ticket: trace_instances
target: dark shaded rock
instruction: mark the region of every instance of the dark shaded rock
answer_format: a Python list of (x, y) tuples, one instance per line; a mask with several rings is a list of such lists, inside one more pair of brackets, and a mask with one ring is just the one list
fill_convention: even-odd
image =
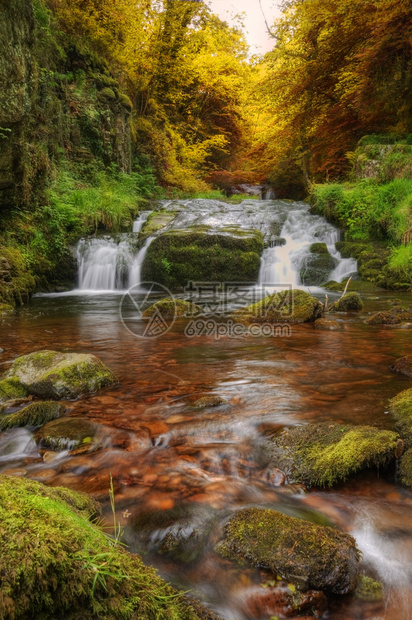
[(322, 315), (322, 304), (308, 293), (301, 290), (286, 290), (267, 297), (260, 301), (245, 308), (240, 309), (233, 313), (232, 317), (237, 320), (248, 323), (287, 323), (294, 324), (314, 321)]
[(238, 511), (229, 521), (224, 528), (223, 539), (217, 546), (216, 551), (222, 556), (243, 564), (266, 568), (304, 590), (311, 588), (337, 594), (345, 594), (354, 591), (358, 580), (360, 555), (354, 539), (349, 535), (327, 527), (317, 525), (282, 514), (272, 510), (257, 508), (249, 508)]
[(390, 366), (391, 370), (398, 373), (406, 375), (408, 377), (412, 378), (412, 355), (408, 355), (398, 359)]
[(38, 352), (34, 352), (16, 359), (10, 369), (5, 373), (4, 378), (18, 378), (28, 391), (38, 397), (55, 399), (68, 398), (74, 398), (97, 390), (110, 385), (116, 381), (112, 372), (94, 355), (73, 353), (63, 353), (54, 351), (44, 350)]
[(334, 305), (333, 309), (337, 311), (341, 311), (345, 312), (350, 311), (359, 311), (363, 309), (363, 302), (361, 298), (358, 293), (352, 292), (354, 293), (348, 293), (339, 299)]
[(326, 253), (322, 252), (314, 252), (304, 260), (300, 270), (300, 276), (302, 284), (309, 286), (319, 286), (328, 279), (329, 273), (336, 267), (337, 262), (328, 252), (325, 244), (312, 244), (316, 246), (321, 246), (325, 245)]
[(65, 417), (49, 422), (35, 433), (35, 439), (41, 448), (47, 448), (51, 450), (58, 451), (69, 449), (72, 450), (83, 444), (94, 444), (96, 441), (96, 436), (99, 429), (99, 425), (83, 418)]
[(341, 325), (337, 321), (330, 319), (324, 318), (320, 318), (315, 321), (314, 324), (315, 329), (323, 330), (328, 331), (338, 331), (341, 329)]
[(41, 426), (52, 420), (60, 417), (65, 412), (65, 407), (59, 403), (51, 401), (50, 401), (32, 403), (16, 412), (0, 417), (0, 430), (4, 430), (10, 428), (26, 426)]
[(282, 434), (273, 440), (273, 462), (296, 481), (301, 482), (311, 487), (321, 486), (331, 486), (339, 482), (345, 481), (348, 477), (360, 470), (375, 466), (383, 466), (399, 456), (398, 433), (367, 426), (342, 425), (330, 422), (316, 423), (285, 429)]

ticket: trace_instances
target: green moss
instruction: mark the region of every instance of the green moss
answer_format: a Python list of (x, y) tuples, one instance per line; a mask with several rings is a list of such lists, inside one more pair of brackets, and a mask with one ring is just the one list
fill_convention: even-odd
[(26, 426), (41, 426), (44, 424), (61, 416), (65, 409), (62, 405), (53, 401), (48, 401), (44, 402), (40, 402), (32, 403), (17, 412), (0, 417), (0, 430), (4, 430), (10, 428)]
[(0, 303), (0, 316), (2, 315), (6, 315), (14, 312), (14, 307), (9, 304), (4, 303)]
[(6, 403), (6, 401), (20, 398), (24, 398), (27, 394), (27, 390), (18, 378), (11, 378), (7, 379), (0, 380), (0, 404)]
[(318, 254), (329, 254), (329, 252), (326, 243), (325, 243), (317, 242), (319, 243), (314, 243), (310, 246), (309, 250), (311, 253)]
[(110, 100), (114, 100), (116, 99), (116, 95), (114, 90), (112, 89), (114, 88), (106, 87), (100, 91), (100, 96), (105, 99)]
[[(348, 286), (347, 291), (351, 292), (366, 293), (376, 292), (382, 289), (372, 282), (361, 280), (351, 280)], [(335, 281), (329, 281), (322, 284), (322, 287), (332, 291), (339, 291), (343, 292), (346, 286), (347, 280), (346, 278), (344, 281), (339, 283)]]
[(0, 476), (0, 558), (3, 568), (0, 604), (4, 618), (42, 618), (49, 620), (59, 617), (89, 620), (97, 617), (102, 618), (148, 620), (195, 620), (202, 617), (186, 599), (166, 584), (153, 569), (146, 567), (138, 556), (129, 554), (117, 545), (100, 529), (89, 520), (96, 515), (96, 504), (85, 495), (60, 488), (48, 488), (41, 484), (21, 478)]
[(56, 399), (77, 397), (82, 394), (93, 392), (115, 382), (115, 377), (111, 372), (97, 357), (88, 354), (64, 353), (54, 351), (45, 350), (34, 352), (16, 359), (10, 369), (6, 372), (5, 377), (18, 377), (30, 393), (39, 397)]
[(143, 318), (147, 318), (158, 312), (165, 318), (189, 317), (198, 315), (201, 311), (201, 308), (191, 302), (173, 298), (165, 298), (147, 308), (143, 314)]
[(409, 448), (401, 458), (399, 467), (398, 472), (398, 479), (401, 484), (407, 488), (412, 489), (412, 448)]
[(130, 98), (124, 93), (120, 93), (119, 96), (119, 100), (122, 105), (130, 112), (131, 112), (133, 108), (133, 104)]
[[(313, 253), (305, 259), (300, 270), (300, 278), (303, 285), (310, 286), (320, 286), (327, 278), (330, 273), (335, 267), (337, 263), (327, 251), (325, 253), (321, 252), (317, 253)], [(323, 245), (321, 244), (313, 244), (316, 245)]]
[(260, 255), (263, 250), (263, 237), (259, 231), (251, 231), (247, 234), (222, 233), (196, 227), (189, 229), (166, 232), (157, 237), (149, 247), (142, 268), (142, 280), (158, 282), (171, 289), (186, 286), (189, 281), (253, 282), (257, 280), (260, 266)]
[(412, 445), (412, 388), (402, 391), (389, 401), (389, 410), (395, 422), (395, 428), (400, 434), (402, 438), (406, 440), (408, 447)]
[(318, 300), (306, 292), (299, 290), (285, 290), (269, 296), (260, 301), (245, 308), (237, 311), (232, 315), (235, 319), (249, 323), (275, 322), (276, 323), (289, 323), (293, 324), (314, 321), (322, 315), (322, 306)]
[(330, 528), (317, 525), (281, 514), (273, 510), (257, 508), (248, 508), (238, 512), (229, 520), (224, 529), (223, 541), (219, 543), (216, 550), (222, 556), (243, 564), (266, 568), (303, 589), (312, 588), (345, 595), (355, 589), (358, 576), (359, 552), (356, 547), (355, 540), (349, 535)]
[(141, 232), (144, 237), (151, 236), (164, 228), (174, 220), (178, 211), (172, 211), (162, 210), (160, 211), (155, 211), (150, 214)]
[(368, 426), (362, 426), (342, 425), (329, 422), (315, 424), (309, 424), (288, 429), (273, 441), (276, 464), (295, 480), (304, 483), (310, 487), (332, 486), (337, 483), (343, 482), (350, 476), (361, 470), (372, 467), (384, 467), (397, 456), (399, 450), (397, 433)]
[(369, 602), (377, 602), (383, 600), (383, 587), (382, 583), (375, 580), (370, 577), (364, 575), (360, 575), (354, 594), (356, 598), (362, 601)]
[(351, 292), (346, 294), (337, 301), (334, 305), (334, 310), (343, 312), (354, 311), (359, 311), (363, 309), (363, 302), (359, 294), (355, 292)]
[(401, 315), (398, 315), (393, 312), (377, 312), (365, 320), (365, 323), (371, 325), (392, 325), (401, 324), (403, 320)]

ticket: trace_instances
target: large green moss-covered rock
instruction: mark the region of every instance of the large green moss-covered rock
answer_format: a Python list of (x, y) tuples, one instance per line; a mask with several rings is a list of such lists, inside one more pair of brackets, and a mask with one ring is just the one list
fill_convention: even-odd
[(206, 228), (193, 228), (184, 230), (175, 230), (161, 234), (149, 246), (142, 268), (142, 280), (156, 282), (172, 289), (186, 286), (190, 281), (229, 282), (253, 282), (257, 280), (260, 266), (260, 256), (263, 250), (263, 238), (261, 232), (253, 230), (247, 231), (239, 229), (215, 232)]
[(390, 400), (389, 406), (389, 410), (395, 422), (395, 427), (402, 437), (407, 443), (407, 445), (412, 447), (412, 389), (407, 389), (397, 394), (394, 398)]
[(12, 378), (0, 380), (0, 405), (10, 400), (18, 399), (27, 396), (27, 390), (18, 378)]
[(240, 309), (233, 314), (233, 318), (248, 323), (289, 323), (294, 324), (314, 321), (322, 316), (322, 304), (315, 298), (309, 294), (301, 290), (286, 290), (267, 297), (260, 301), (245, 308)]
[(16, 412), (0, 417), (0, 430), (3, 430), (16, 427), (29, 426), (41, 426), (52, 420), (58, 418), (63, 414), (65, 409), (61, 404), (54, 401), (47, 401), (32, 403)]
[(288, 476), (311, 487), (331, 486), (337, 483), (345, 481), (348, 477), (360, 470), (375, 466), (384, 466), (401, 454), (403, 443), (397, 433), (368, 426), (343, 425), (330, 422), (324, 422), (316, 424), (309, 424), (287, 429), (273, 441), (273, 464), (286, 472)]
[(29, 392), (39, 397), (52, 399), (73, 398), (89, 393), (110, 385), (116, 381), (112, 372), (96, 357), (90, 354), (64, 353), (47, 350), (34, 352), (16, 359), (11, 367), (5, 374), (5, 378), (18, 378)]
[(83, 620), (98, 618), (149, 620), (190, 620), (216, 618), (214, 614), (203, 609), (201, 605), (193, 604), (165, 583), (152, 568), (146, 567), (138, 556), (129, 554), (90, 520), (96, 516), (98, 506), (84, 494), (61, 488), (48, 488), (39, 483), (25, 479), (0, 475), (0, 554), (1, 576), (0, 603), (1, 617), (7, 620), (21, 620), (28, 618)]
[(217, 551), (223, 556), (240, 563), (269, 569), (274, 573), (304, 589), (311, 588), (339, 594), (347, 594), (355, 589), (358, 577), (360, 555), (354, 539), (349, 535), (330, 528), (314, 524), (284, 515), (273, 510), (256, 508), (249, 508), (237, 512), (225, 526), (223, 540), (217, 545)]

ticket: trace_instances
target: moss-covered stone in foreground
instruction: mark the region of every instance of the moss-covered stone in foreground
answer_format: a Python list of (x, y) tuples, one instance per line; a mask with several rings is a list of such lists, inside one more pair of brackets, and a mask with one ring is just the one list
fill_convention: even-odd
[(26, 388), (28, 392), (42, 398), (58, 399), (63, 398), (74, 398), (84, 394), (89, 393), (110, 385), (116, 381), (112, 372), (96, 357), (90, 354), (64, 353), (47, 350), (42, 351), (34, 352), (16, 359), (10, 369), (5, 373), (4, 378), (18, 378)]
[(345, 481), (348, 477), (360, 470), (374, 466), (378, 467), (387, 465), (389, 461), (400, 455), (402, 443), (397, 433), (368, 426), (362, 426), (342, 425), (330, 422), (316, 423), (287, 429), (274, 440), (275, 465), (287, 473), (290, 477), (311, 487), (331, 486), (337, 483)]
[(191, 604), (187, 599), (165, 583), (152, 568), (146, 567), (138, 556), (129, 554), (117, 545), (98, 527), (89, 520), (97, 513), (97, 505), (85, 495), (61, 488), (48, 488), (37, 482), (0, 475), (0, 554), (1, 576), (0, 601), (1, 617), (5, 620), (32, 618), (51, 620), (57, 618), (91, 620), (95, 618), (144, 620), (197, 620), (217, 617), (195, 603)]
[(63, 415), (65, 409), (61, 404), (54, 401), (47, 401), (32, 403), (16, 412), (0, 417), (0, 430), (10, 429), (10, 428), (26, 426), (40, 426)]
[(27, 390), (18, 378), (11, 378), (7, 379), (0, 380), (0, 405), (8, 401), (20, 398), (24, 398), (27, 394)]
[(367, 602), (378, 602), (383, 600), (383, 587), (382, 583), (375, 580), (370, 577), (364, 575), (360, 575), (357, 584), (354, 596), (359, 600)]
[(148, 318), (152, 316), (157, 312), (160, 312), (161, 316), (165, 318), (190, 317), (199, 315), (201, 312), (201, 308), (195, 304), (191, 302), (183, 300), (171, 298), (165, 298), (149, 306), (143, 313), (143, 318)]
[(285, 290), (269, 296), (256, 303), (236, 311), (232, 316), (237, 320), (249, 323), (264, 323), (268, 322), (279, 323), (289, 323), (294, 324), (314, 321), (322, 316), (322, 306), (320, 302), (309, 294), (301, 290)]
[(338, 594), (345, 594), (354, 591), (358, 579), (359, 553), (354, 539), (349, 535), (327, 527), (317, 525), (281, 514), (273, 510), (256, 508), (249, 508), (237, 512), (225, 526), (223, 539), (218, 545), (216, 549), (220, 555), (243, 564), (267, 568), (274, 573), (304, 589), (310, 588)]
[(96, 443), (96, 436), (98, 433), (99, 425), (87, 419), (70, 417), (64, 417), (49, 422), (35, 433), (35, 441), (42, 447), (58, 451), (68, 449), (74, 449), (83, 444), (92, 444)]
[(175, 230), (161, 234), (149, 246), (142, 268), (142, 280), (156, 282), (172, 289), (186, 286), (189, 281), (227, 282), (252, 282), (257, 281), (260, 265), (260, 256), (263, 250), (263, 236), (258, 230), (241, 230), (220, 232), (197, 227), (184, 230)]

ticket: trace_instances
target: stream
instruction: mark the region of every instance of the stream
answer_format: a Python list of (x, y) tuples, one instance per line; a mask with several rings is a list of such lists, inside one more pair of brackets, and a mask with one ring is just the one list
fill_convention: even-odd
[[(73, 454), (65, 452), (47, 463), (38, 451), (30, 429), (16, 429), (0, 433), (0, 471), (26, 476), (53, 486), (60, 485), (87, 492), (101, 502), (108, 526), (112, 523), (108, 492), (112, 475), (117, 519), (124, 528), (124, 540), (130, 550), (141, 554), (146, 563), (154, 565), (164, 578), (200, 599), (226, 620), (270, 620), (274, 613), (256, 611), (252, 595), (263, 578), (260, 569), (241, 569), (220, 558), (213, 550), (221, 528), (228, 516), (243, 506), (264, 506), (320, 524), (332, 525), (352, 534), (363, 554), (362, 570), (384, 583), (384, 605), (361, 604), (346, 596), (332, 601), (322, 618), (334, 620), (398, 619), (410, 617), (412, 602), (412, 493), (394, 484), (394, 471), (381, 476), (370, 470), (331, 490), (306, 491), (299, 485), (279, 484), (268, 476), (266, 446), (270, 437), (283, 426), (326, 420), (391, 428), (386, 401), (411, 385), (410, 379), (390, 372), (390, 363), (411, 351), (411, 330), (394, 327), (365, 325), (364, 318), (373, 311), (386, 310), (395, 296), (407, 306), (412, 305), (412, 294), (383, 291), (363, 296), (365, 307), (361, 313), (335, 315), (342, 323), (342, 331), (318, 331), (310, 324), (293, 326), (289, 337), (185, 337), (185, 320), (179, 320), (160, 338), (139, 339), (124, 328), (118, 311), (121, 296), (128, 287), (140, 285), (140, 270), (151, 237), (136, 250), (136, 241), (147, 218), (147, 212), (134, 224), (134, 232), (113, 238), (105, 237), (81, 240), (78, 245), (79, 287), (67, 294), (38, 295), (13, 315), (2, 319), (0, 369), (6, 370), (15, 357), (42, 348), (94, 353), (117, 375), (120, 384), (75, 401), (67, 401), (68, 415), (87, 418), (101, 425), (102, 442), (98, 451)], [(322, 218), (310, 214), (306, 203), (249, 200), (235, 206), (208, 200), (170, 201), (162, 205), (176, 211), (176, 218), (167, 228), (203, 225), (217, 230), (229, 226), (261, 229), (265, 239), (259, 282), (298, 286), (324, 299), (325, 289), (302, 285), (301, 271), (313, 242), (325, 242), (336, 264), (327, 279), (341, 280), (356, 271), (356, 260), (342, 258), (335, 248), (340, 232)], [(222, 397), (228, 402), (216, 408), (196, 409), (191, 405), (199, 397), (214, 395)], [(169, 553), (168, 542), (172, 534), (178, 542)]]

